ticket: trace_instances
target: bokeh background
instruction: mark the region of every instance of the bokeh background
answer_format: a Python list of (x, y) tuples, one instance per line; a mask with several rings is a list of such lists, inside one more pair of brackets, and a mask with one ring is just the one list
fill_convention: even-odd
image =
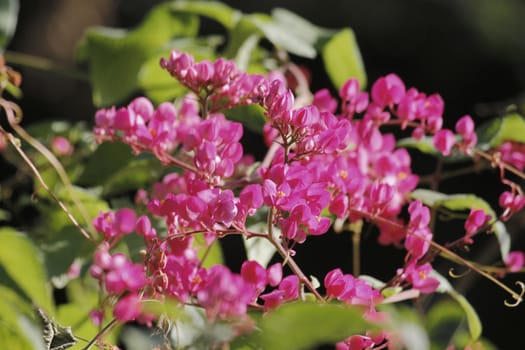
[[(370, 82), (393, 71), (408, 84), (428, 93), (439, 92), (445, 101), (445, 125), (451, 127), (463, 114), (471, 114), (478, 123), (496, 116), (512, 105), (521, 110), (525, 95), (525, 3), (519, 0), (392, 0), (254, 1), (230, 0), (226, 3), (245, 12), (268, 12), (275, 7), (286, 8), (321, 26), (332, 28), (351, 27), (356, 34)], [(17, 30), (8, 50), (49, 58), (64, 68), (76, 66), (75, 49), (86, 27), (97, 25), (132, 27), (140, 21), (148, 9), (161, 1), (119, 0), (21, 0), (20, 16)], [(16, 66), (23, 74), (23, 97), (21, 104), (25, 114), (25, 124), (47, 119), (82, 120), (91, 121), (95, 111), (91, 101), (90, 88), (87, 82), (61, 74)], [(503, 301), (507, 296), (493, 284), (470, 274), (456, 283), (476, 308), (485, 327), (484, 335), (501, 349), (525, 349), (525, 338), (520, 333), (525, 317), (525, 305), (512, 309), (503, 306)], [(339, 266), (351, 272), (350, 237), (333, 235), (327, 240), (312, 239), (298, 249), (299, 262), (312, 274)], [(479, 175), (473, 183), (471, 178), (458, 178), (443, 184), (440, 190), (462, 192), (475, 191), (494, 202), (502, 187), (493, 186), (497, 177), (490, 173)], [(385, 264), (396, 264), (403, 258), (389, 248), (377, 247), (373, 238), (363, 241), (362, 272), (381, 276), (380, 267)], [(311, 61), (299, 59), (300, 63), (311, 69), (313, 89), (329, 86), (320, 59)], [(524, 218), (517, 217), (510, 225), (514, 240), (513, 249), (525, 250)], [(498, 257), (491, 240), (480, 247), (472, 257), (490, 262)], [(221, 29), (213, 23), (205, 23), (203, 31), (213, 32)], [(512, 276), (506, 280), (512, 284), (519, 276)], [(227, 248), (231, 253), (236, 250), (233, 242)], [(234, 259), (230, 263), (234, 265), (239, 262)]]

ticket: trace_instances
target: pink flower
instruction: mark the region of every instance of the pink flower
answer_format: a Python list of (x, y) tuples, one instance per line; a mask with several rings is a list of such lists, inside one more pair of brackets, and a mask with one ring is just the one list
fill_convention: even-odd
[(279, 285), (278, 289), (266, 294), (259, 296), (264, 302), (264, 309), (269, 310), (273, 309), (285, 302), (297, 299), (299, 295), (299, 278), (295, 275), (291, 275), (284, 278)]
[(344, 116), (351, 119), (355, 113), (360, 113), (366, 110), (368, 105), (369, 101), (368, 93), (360, 91), (359, 82), (357, 79), (353, 78), (347, 81), (340, 89), (339, 94), (342, 100), (342, 111)]
[(457, 121), (455, 128), (456, 132), (460, 134), (462, 137), (461, 147), (466, 148), (474, 147), (477, 141), (477, 136), (474, 129), (474, 123), (472, 119), (469, 115), (465, 115)]
[(512, 272), (516, 272), (522, 269), (525, 263), (525, 255), (523, 252), (519, 251), (511, 251), (505, 259), (505, 264), (509, 270), (510, 271)]
[(337, 108), (338, 103), (336, 99), (332, 97), (328, 89), (323, 89), (318, 91), (314, 94), (312, 104), (316, 106), (320, 111), (326, 111), (332, 113), (334, 113)]
[(113, 314), (118, 321), (125, 323), (137, 319), (141, 314), (143, 309), (143, 305), (141, 304), (140, 297), (135, 293), (131, 293), (126, 295), (119, 300), (115, 306), (113, 310)]
[(411, 283), (414, 288), (424, 293), (432, 293), (437, 289), (439, 285), (439, 281), (429, 275), (432, 270), (432, 266), (428, 263), (421, 265), (416, 265), (415, 260), (412, 260), (405, 269), (404, 273), (407, 281)]
[(390, 106), (391, 107), (395, 104), (399, 103), (405, 95), (405, 86), (401, 79), (397, 75), (393, 74), (388, 75), (380, 78), (373, 84), (371, 92), (372, 100), (378, 105), (382, 107)]
[(276, 263), (267, 268), (267, 276), (268, 284), (273, 287), (278, 286), (282, 279), (283, 270), (282, 272), (282, 264), (280, 263)]
[(51, 148), (54, 153), (59, 156), (71, 155), (74, 151), (74, 149), (69, 140), (64, 137), (60, 136), (55, 136), (51, 141)]
[(464, 227), (466, 231), (466, 235), (465, 238), (467, 242), (471, 242), (471, 239), (469, 237), (486, 224), (491, 218), (491, 216), (486, 214), (484, 210), (480, 209), (471, 209), (471, 210), (467, 219), (465, 222)]
[(231, 273), (229, 269), (221, 265), (217, 265), (210, 268), (204, 282), (200, 287), (197, 293), (197, 298), (199, 302), (206, 310), (208, 317), (213, 320), (217, 318), (224, 319), (244, 315), (247, 309), (247, 305), (254, 300), (254, 291), (252, 286), (248, 283), (239, 275)]
[(433, 139), (433, 143), (436, 148), (445, 156), (450, 155), (451, 150), (455, 143), (455, 136), (453, 132), (447, 129), (442, 129), (435, 134)]
[(422, 229), (428, 226), (430, 222), (430, 211), (427, 207), (423, 206), (422, 201), (416, 200), (410, 204), (408, 210), (410, 215), (409, 228), (416, 229)]
[(245, 261), (241, 267), (241, 275), (246, 282), (250, 283), (255, 286), (256, 290), (259, 292), (263, 291), (266, 286), (267, 282), (267, 275), (266, 271), (258, 262), (254, 261)]
[(428, 250), (430, 246), (429, 242), (432, 238), (432, 234), (426, 226), (425, 228), (415, 230), (407, 234), (405, 240), (404, 245), (408, 252), (416, 259), (418, 259), (425, 255)]

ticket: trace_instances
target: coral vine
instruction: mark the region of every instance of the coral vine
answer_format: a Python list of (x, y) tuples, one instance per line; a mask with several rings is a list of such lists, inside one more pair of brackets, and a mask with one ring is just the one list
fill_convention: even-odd
[[(282, 80), (247, 74), (238, 70), (232, 61), (224, 60), (195, 62), (191, 55), (174, 51), (169, 57), (161, 60), (161, 66), (193, 93), (183, 100), (179, 108), (170, 103), (162, 103), (156, 109), (144, 96), (133, 100), (127, 107), (104, 109), (97, 112), (95, 134), (98, 142), (115, 141), (126, 143), (137, 153), (150, 152), (166, 165), (178, 165), (183, 172), (170, 174), (155, 186), (147, 205), (148, 215), (138, 217), (128, 208), (102, 214), (94, 221), (95, 228), (104, 234), (104, 241), (96, 252), (90, 274), (99, 280), (107, 294), (121, 298), (114, 310), (115, 317), (122, 321), (134, 319), (150, 322), (149, 318), (141, 312), (140, 300), (171, 298), (181, 303), (195, 304), (204, 308), (209, 320), (238, 318), (244, 316), (250, 307), (271, 311), (283, 303), (305, 297), (303, 287), (322, 301), (332, 299), (363, 307), (366, 314), (373, 315), (384, 297), (365, 281), (336, 269), (328, 273), (324, 279), (325, 295), (320, 294), (293, 261), (293, 245), (303, 243), (309, 236), (326, 234), (334, 220), (354, 222), (362, 219), (377, 224), (379, 231), (378, 243), (402, 246), (406, 249), (405, 265), (392, 272), (391, 287), (413, 288), (422, 293), (433, 293), (440, 282), (431, 276), (434, 244), (430, 209), (418, 200), (411, 200), (409, 195), (418, 185), (419, 177), (412, 173), (410, 155), (404, 148), (396, 148), (394, 135), (381, 132), (382, 125), (399, 124), (403, 130), (409, 126), (415, 139), (431, 136), (435, 147), (445, 157), (457, 151), (473, 155), (477, 139), (472, 118), (466, 115), (458, 121), (454, 131), (442, 128), (444, 103), (438, 94), (428, 95), (406, 86), (395, 73), (379, 78), (372, 86), (370, 95), (361, 91), (357, 79), (348, 79), (339, 92), (341, 104), (325, 90), (315, 93), (312, 105), (297, 106), (293, 94)], [(283, 278), (281, 263), (266, 269), (255, 261), (245, 261), (239, 275), (220, 265), (205, 269), (193, 245), (194, 237), (201, 234), (210, 246), (226, 234), (242, 234), (249, 238), (256, 236), (268, 240), (282, 256), (284, 264), (290, 263), (293, 274)], [(248, 173), (240, 142), (243, 132), (242, 124), (226, 119), (222, 112), (233, 107), (250, 104), (262, 106), (266, 119), (265, 140), (274, 150), (256, 173)], [(142, 264), (134, 264), (118, 253), (111, 255), (109, 250), (122, 236), (133, 231), (142, 236), (146, 244)], [(472, 210), (465, 224), (464, 243), (471, 243), (476, 233), (492, 219), (482, 210)], [(500, 200), (505, 219), (524, 206), (523, 196), (513, 190), (503, 194)], [(356, 335), (337, 345), (342, 349), (367, 348), (384, 341), (384, 336), (377, 338)], [(248, 231), (248, 217), (267, 211), (268, 229), (265, 233)], [(507, 143), (500, 146), (504, 158), (522, 169), (523, 161), (515, 154), (513, 144)], [(514, 253), (505, 261), (512, 271), (523, 265), (523, 256)], [(166, 225), (165, 231), (153, 228), (152, 217), (162, 218)], [(408, 207), (408, 222), (402, 212)]]

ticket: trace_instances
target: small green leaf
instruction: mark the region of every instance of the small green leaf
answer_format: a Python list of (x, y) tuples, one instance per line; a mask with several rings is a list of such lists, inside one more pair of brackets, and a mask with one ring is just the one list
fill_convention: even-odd
[(218, 241), (216, 240), (209, 246), (206, 242), (203, 234), (199, 234), (194, 236), (195, 240), (194, 246), (197, 251), (199, 259), (204, 259), (201, 265), (206, 268), (216, 265), (224, 263), (223, 253), (220, 245)]
[(484, 149), (496, 147), (507, 141), (511, 141), (525, 143), (525, 120), (521, 115), (514, 113), (495, 119), (486, 124), (482, 125), (477, 132), (479, 136), (479, 140), (478, 144)]
[(0, 0), (0, 54), (2, 54), (7, 46), (9, 42), (14, 34), (17, 24), (19, 8), (19, 0)]
[(225, 114), (228, 119), (242, 123), (244, 126), (253, 132), (258, 134), (262, 134), (263, 127), (266, 121), (263, 108), (258, 105), (248, 105), (236, 107), (232, 109), (224, 111)]
[[(258, 262), (261, 266), (266, 267), (274, 255), (276, 251), (276, 249), (274, 245), (270, 243), (268, 239), (261, 237), (252, 237), (248, 239), (243, 235), (243, 239), (244, 245), (246, 250), (247, 260), (254, 260)], [(266, 231), (266, 224), (261, 222), (262, 223), (257, 223), (247, 227), (248, 231), (261, 233)], [(276, 227), (274, 229), (274, 234), (278, 236), (281, 232), (275, 232), (275, 230), (279, 231)]]
[(363, 319), (363, 313), (361, 309), (332, 304), (320, 304), (303, 302), (284, 304), (273, 312), (262, 318), (259, 324), (260, 331), (252, 334), (252, 342), (248, 341), (247, 343), (254, 343), (265, 349), (284, 349), (291, 350), (310, 349), (318, 345), (340, 341), (353, 334), (363, 334), (368, 330), (373, 330), (374, 326)]
[(358, 79), (361, 88), (365, 88), (367, 83), (367, 79), (365, 70), (360, 51), (353, 32), (351, 29), (347, 28), (342, 30), (325, 43), (322, 49), (322, 55), (325, 68), (332, 82), (338, 90), (349, 79), (353, 77)]
[(46, 273), (42, 254), (26, 236), (10, 228), (0, 228), (0, 264), (12, 280), (15, 281), (20, 288), (26, 295), (31, 300), (36, 304), (49, 312), (54, 312), (54, 306), (52, 300), (51, 290)]
[(425, 205), (439, 207), (444, 207), (453, 211), (460, 211), (474, 209), (483, 209), (487, 215), (491, 215), (493, 219), (497, 217), (495, 212), (487, 201), (473, 194), (454, 194), (450, 195), (439, 192), (426, 189), (417, 189), (410, 194), (412, 198), (421, 200)]
[(433, 144), (433, 137), (429, 136), (424, 136), (421, 140), (417, 140), (411, 137), (401, 139), (397, 141), (397, 147), (411, 148), (419, 151), (422, 153), (430, 155), (442, 159), (446, 163), (455, 163), (469, 161), (471, 158), (461, 152), (456, 152), (448, 156), (444, 156), (437, 150)]
[(218, 22), (226, 28), (232, 30), (243, 15), (241, 12), (230, 7), (222, 2), (212, 1), (172, 1), (171, 7), (174, 11), (198, 15), (212, 19)]
[(482, 325), (478, 315), (473, 307), (463, 295), (458, 293), (454, 291), (449, 293), (456, 301), (461, 306), (465, 313), (467, 318), (467, 322), (471, 338), (476, 341), (481, 335), (482, 331)]
[(397, 143), (397, 147), (402, 147), (416, 149), (423, 153), (438, 157), (440, 154), (436, 148), (434, 147), (432, 137), (425, 136), (421, 140), (417, 140), (411, 137), (400, 139)]
[(475, 310), (465, 297), (454, 289), (448, 280), (443, 276), (434, 270), (432, 270), (430, 276), (437, 279), (440, 283), (436, 291), (440, 293), (445, 293), (452, 297), (461, 307), (463, 310), (467, 319), (467, 323), (472, 340), (477, 340), (481, 335), (482, 331), (482, 327), (480, 319)]
[(110, 28), (93, 28), (87, 32), (79, 49), (79, 57), (88, 60), (90, 67), (90, 79), (93, 85), (93, 99), (96, 106), (109, 106), (121, 101), (132, 93), (137, 87), (138, 72), (144, 63), (152, 56), (159, 52), (166, 43), (176, 36), (194, 36), (198, 29), (198, 18), (189, 14), (173, 12), (170, 4), (161, 4), (153, 9), (138, 27), (129, 32)]
[(504, 223), (500, 221), (497, 221), (493, 226), (493, 230), (496, 237), (498, 241), (500, 248), (500, 253), (503, 261), (506, 259), (510, 251), (511, 245), (511, 238)]

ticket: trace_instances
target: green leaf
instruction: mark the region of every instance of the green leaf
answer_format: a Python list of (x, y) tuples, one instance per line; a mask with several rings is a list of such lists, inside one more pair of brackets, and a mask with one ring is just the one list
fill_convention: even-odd
[(228, 29), (233, 29), (242, 16), (241, 12), (230, 7), (222, 2), (212, 1), (174, 1), (171, 5), (171, 7), (174, 11), (203, 16), (215, 20)]
[[(270, 243), (268, 239), (261, 237), (252, 237), (248, 239), (244, 235), (242, 235), (247, 257), (247, 260), (254, 260), (258, 262), (261, 266), (266, 267), (271, 260), (275, 253), (276, 249), (274, 245)], [(261, 233), (266, 232), (267, 228), (265, 223), (259, 221), (258, 223), (251, 225), (247, 228), (248, 231)], [(278, 237), (280, 234), (280, 230), (274, 226), (274, 234)]]
[(2, 54), (13, 36), (17, 25), (18, 16), (19, 8), (19, 0), (0, 0), (0, 54)]
[(158, 159), (151, 157), (143, 158), (133, 159), (123, 167), (114, 172), (104, 183), (102, 194), (105, 196), (119, 194), (145, 187), (154, 181), (160, 178), (164, 170)]
[(352, 29), (347, 28), (342, 30), (325, 43), (321, 51), (325, 68), (332, 82), (338, 90), (349, 79), (353, 77), (358, 79), (361, 89), (365, 88), (367, 83), (367, 77), (359, 48)]
[(494, 235), (495, 234), (499, 244), (500, 248), (500, 253), (503, 261), (506, 259), (510, 251), (511, 245), (511, 238), (504, 223), (500, 221), (497, 221), (493, 226)]
[(368, 330), (373, 330), (374, 326), (364, 320), (362, 310), (341, 305), (331, 304), (321, 304), (302, 302), (284, 304), (276, 310), (262, 318), (258, 325), (260, 330), (250, 336), (246, 339), (245, 344), (255, 344), (264, 349), (285, 349), (290, 350), (311, 349), (317, 345), (329, 343), (333, 344), (353, 334), (363, 334)]
[(430, 155), (442, 159), (446, 163), (453, 163), (464, 162), (472, 159), (462, 152), (456, 152), (448, 156), (444, 156), (434, 147), (433, 142), (433, 137), (429, 136), (424, 136), (421, 140), (417, 140), (411, 137), (401, 139), (397, 141), (397, 147), (411, 148), (419, 151), (422, 153)]
[[(472, 194), (456, 194), (450, 195), (426, 189), (417, 189), (410, 194), (412, 198), (421, 200), (426, 205), (434, 207), (443, 207), (453, 211), (463, 211), (473, 209), (481, 209), (485, 211), (485, 213), (491, 216), (493, 221), (498, 217), (496, 213), (487, 201)], [(510, 236), (505, 225), (500, 221), (498, 220), (493, 223), (493, 231), (498, 241), (499, 246), (502, 259), (506, 258), (510, 250)]]
[[(72, 225), (71, 221), (63, 210), (54, 203), (49, 204), (40, 201), (37, 205), (42, 214), (42, 222), (40, 226), (36, 228), (37, 231), (45, 236), (51, 237), (62, 230), (67, 226), (71, 226)], [(88, 218), (94, 218), (101, 211), (106, 211), (110, 209), (107, 202), (101, 199), (94, 193), (82, 188), (73, 186), (71, 189), (76, 197), (82, 204), (84, 212)], [(74, 206), (67, 194), (65, 189), (62, 191), (57, 193), (57, 196), (62, 200), (73, 216), (79, 220), (83, 217), (78, 207)], [(76, 235), (77, 239), (82, 239), (78, 230)]]
[(32, 302), (49, 312), (54, 312), (54, 305), (52, 301), (51, 289), (49, 285), (45, 268), (42, 254), (26, 236), (10, 228), (0, 228), (0, 264), (12, 280), (16, 282), (19, 287)]
[(15, 291), (0, 284), (0, 349), (21, 349), (44, 350), (44, 343), (40, 335), (39, 329), (29, 320), (34, 312), (32, 305)]
[(497, 217), (495, 212), (487, 201), (473, 194), (454, 194), (450, 195), (435, 191), (426, 189), (417, 189), (410, 194), (412, 198), (421, 200), (426, 205), (436, 207), (444, 207), (453, 211), (460, 211), (474, 209), (483, 209), (487, 215), (491, 215), (493, 219)]
[(124, 168), (134, 157), (129, 146), (122, 143), (111, 143), (107, 142), (100, 145), (95, 151), (86, 163), (84, 171), (79, 177), (78, 182), (81, 185), (90, 186), (101, 185), (111, 177), (117, 171)]
[(247, 105), (237, 107), (224, 111), (225, 114), (228, 119), (242, 123), (244, 126), (253, 132), (258, 134), (262, 134), (263, 127), (266, 121), (263, 108), (258, 105)]
[(216, 265), (224, 263), (224, 260), (222, 250), (218, 240), (216, 240), (209, 246), (206, 242), (203, 234), (194, 235), (195, 239), (194, 246), (197, 251), (199, 259), (203, 259), (202, 266), (206, 268)]
[(290, 26), (284, 24), (265, 16), (260, 15), (258, 16), (251, 16), (250, 18), (257, 28), (259, 28), (268, 40), (277, 47), (281, 48), (295, 55), (312, 59), (316, 57), (317, 52), (313, 44), (305, 40), (305, 38), (292, 31)]
[(224, 51), (224, 56), (231, 58), (236, 57), (240, 49), (246, 42), (250, 37), (258, 37), (262, 36), (262, 32), (255, 24), (251, 19), (254, 15), (248, 15), (242, 17), (236, 24), (228, 33), (228, 42), (226, 47)]
[(521, 115), (514, 113), (493, 120), (481, 126), (477, 131), (479, 139), (478, 143), (479, 147), (485, 149), (497, 147), (506, 141), (511, 141), (525, 143), (525, 121)]
[(46, 269), (53, 285), (56, 288), (64, 288), (71, 279), (67, 274), (69, 268), (76, 259), (85, 256), (88, 251), (90, 255), (94, 248), (92, 242), (79, 237), (78, 229), (72, 225), (65, 225), (60, 231), (48, 233), (43, 242), (39, 244), (40, 247), (45, 256)]
[(478, 315), (475, 310), (465, 297), (454, 289), (448, 280), (443, 276), (434, 270), (430, 273), (430, 276), (437, 279), (440, 283), (436, 291), (440, 293), (446, 293), (451, 297), (460, 305), (464, 312), (467, 319), (467, 323), (470, 335), (473, 340), (477, 340), (481, 336), (482, 330), (482, 325)]
[(286, 28), (295, 36), (312, 45), (316, 45), (334, 35), (336, 31), (317, 26), (295, 13), (283, 8), (274, 8), (271, 13), (272, 17), (281, 27)]
[(237, 66), (240, 70), (247, 71), (251, 60), (252, 54), (257, 47), (260, 40), (260, 35), (255, 33), (248, 36), (239, 48), (235, 57), (235, 62)]
[(90, 70), (90, 79), (93, 85), (93, 101), (96, 106), (107, 106), (120, 102), (134, 91), (137, 86), (138, 73), (143, 64), (152, 56), (159, 52), (164, 45), (174, 37), (181, 36), (195, 36), (198, 30), (198, 18), (189, 14), (177, 13), (171, 10), (171, 4), (166, 3), (156, 7), (150, 12), (139, 26), (133, 30), (128, 32), (123, 30), (103, 27), (90, 29), (86, 34), (79, 49), (79, 56), (89, 62)]
[(210, 36), (205, 38), (182, 38), (176, 39), (168, 43), (162, 51), (150, 57), (141, 67), (138, 73), (138, 85), (154, 103), (159, 103), (172, 100), (185, 94), (188, 90), (183, 86), (165, 70), (161, 68), (159, 62), (162, 57), (169, 57), (171, 51), (175, 49), (181, 52), (186, 52), (192, 54), (197, 62), (206, 59), (212, 60), (215, 59), (215, 50), (223, 41), (222, 37), (216, 36)]
[(457, 307), (457, 304), (451, 300), (443, 300), (433, 305), (425, 316), (425, 327), (428, 331), (432, 344), (432, 349), (445, 349), (451, 342), (454, 336), (460, 329), (460, 327), (464, 318), (464, 313), (462, 309)]
[(481, 335), (482, 331), (482, 325), (478, 315), (473, 307), (463, 295), (456, 292), (449, 292), (449, 295), (454, 298), (464, 311), (467, 318), (467, 322), (471, 338), (476, 341)]

